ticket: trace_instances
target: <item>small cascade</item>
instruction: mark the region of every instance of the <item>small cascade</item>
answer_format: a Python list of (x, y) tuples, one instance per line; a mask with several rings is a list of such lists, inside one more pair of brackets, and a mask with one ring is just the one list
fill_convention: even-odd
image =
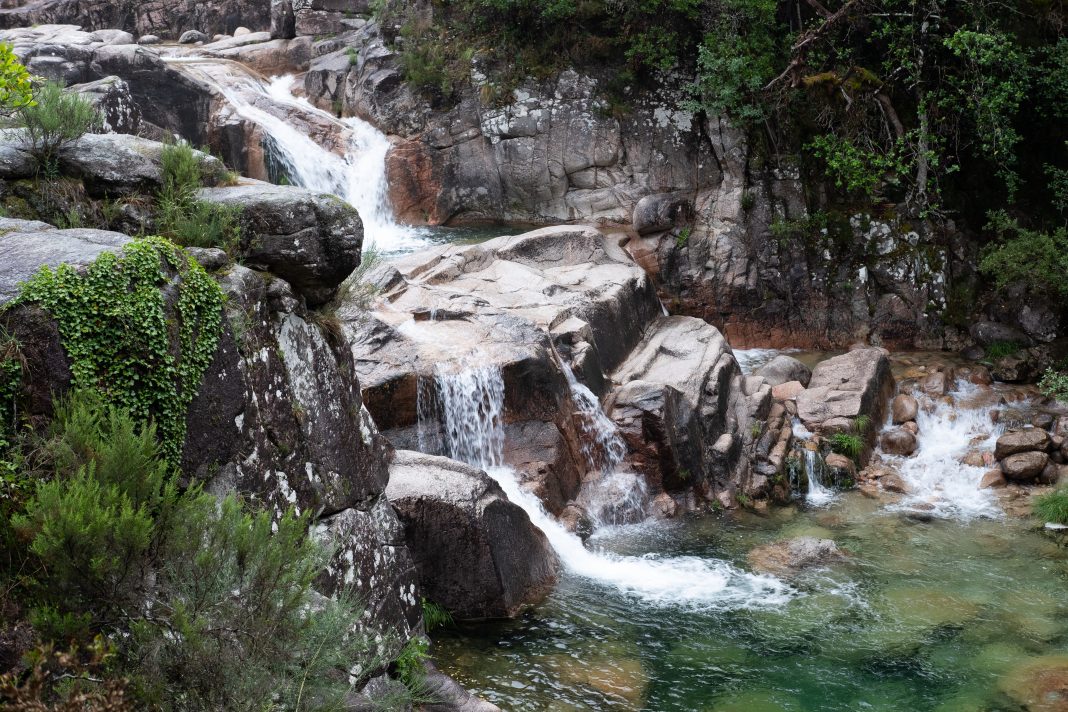
[(834, 481), (834, 475), (827, 466), (822, 454), (816, 449), (807, 446), (807, 442), (815, 436), (795, 417), (792, 423), (792, 430), (794, 438), (793, 454), (789, 468), (791, 488), (795, 497), (803, 497), (807, 504), (818, 507), (828, 504), (836, 499), (838, 483)]
[(884, 456), (895, 468), (907, 485), (908, 495), (891, 509), (921, 510), (931, 516), (966, 520), (980, 517), (999, 518), (1002, 514), (993, 491), (987, 489), (979, 489), (978, 485), (987, 468), (965, 465), (960, 459), (971, 449), (992, 450), (1005, 425), (992, 423), (991, 412), (996, 406), (989, 402), (982, 402), (980, 387), (959, 380), (955, 386), (954, 403), (935, 401), (919, 409), (916, 422), (919, 430), (917, 451), (910, 457)]
[(647, 484), (644, 477), (632, 472), (621, 471), (620, 467), (627, 453), (627, 448), (615, 424), (605, 413), (596, 395), (584, 384), (578, 381), (569, 365), (557, 353), (557, 361), (568, 383), (571, 398), (577, 409), (577, 421), (583, 437), (581, 447), (588, 471), (598, 473), (584, 482), (581, 500), (595, 527), (611, 526), (637, 523), (647, 518), (650, 501)]
[(710, 609), (755, 608), (780, 605), (796, 595), (789, 586), (772, 577), (749, 574), (724, 561), (691, 556), (659, 557), (655, 555), (625, 556), (587, 549), (579, 537), (569, 532), (546, 511), (538, 498), (522, 488), (514, 469), (502, 465), (504, 440), (503, 424), (504, 384), (499, 368), (487, 365), (458, 369), (439, 366), (434, 379), (443, 419), (447, 451), (455, 458), (483, 468), (498, 482), (509, 498), (527, 512), (532, 522), (544, 532), (566, 568), (572, 572), (653, 604), (691, 606)]
[[(356, 207), (364, 224), (365, 242), (387, 252), (422, 246), (425, 241), (417, 228), (396, 223), (389, 205), (385, 158), (390, 146), (388, 138), (368, 123), (356, 118), (340, 120), (293, 93), (294, 76), (285, 76), (266, 81), (238, 63), (213, 59), (168, 58), (169, 62), (216, 89), (225, 98), (232, 112), (262, 129), (269, 173), (309, 190), (334, 194)], [(345, 151), (344, 156), (329, 150), (309, 136), (310, 127), (325, 129), (340, 140)]]

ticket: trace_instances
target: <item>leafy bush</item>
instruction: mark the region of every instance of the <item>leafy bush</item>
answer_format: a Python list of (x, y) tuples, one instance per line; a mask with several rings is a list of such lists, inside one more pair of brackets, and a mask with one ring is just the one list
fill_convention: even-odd
[[(18, 301), (38, 303), (57, 321), (64, 348), (70, 359), (74, 386), (101, 391), (109, 401), (128, 409), (137, 419), (153, 419), (159, 431), (164, 454), (177, 464), (185, 438), (186, 410), (199, 388), (203, 374), (214, 355), (221, 323), (222, 293), (217, 283), (188, 255), (160, 237), (129, 242), (121, 256), (105, 252), (83, 271), (64, 264), (55, 270), (45, 267), (23, 286)], [(168, 306), (161, 287), (178, 277), (176, 299)]]
[(984, 248), (980, 263), (980, 270), (990, 278), (999, 289), (1020, 281), (1037, 292), (1053, 296), (1068, 296), (1068, 228), (1061, 227), (1049, 232), (1036, 231), (1023, 228), (1003, 212), (993, 212), (989, 217), (988, 229), (994, 231), (998, 238), (997, 242)]
[(157, 212), (156, 221), (159, 232), (180, 245), (199, 247), (219, 247), (229, 250), (235, 248), (240, 236), (239, 210), (232, 206), (220, 205), (197, 200), (197, 192), (205, 183), (203, 162), (194, 149), (187, 143), (182, 142), (165, 147), (161, 155), (163, 182), (157, 201)]
[(40, 632), (58, 643), (85, 644), (87, 636), (104, 635), (117, 645), (113, 667), (130, 680), (130, 688), (144, 705), (163, 710), (191, 710), (338, 709), (350, 688), (349, 671), (356, 664), (363, 674), (380, 666), (370, 639), (356, 632), (361, 612), (349, 599), (329, 600), (315, 594), (311, 586), (330, 554), (307, 535), (307, 517), (247, 512), (235, 496), (220, 500), (196, 487), (180, 492), (150, 424), (139, 423), (124, 409), (107, 405), (99, 394), (80, 390), (60, 404), (50, 437), (43, 447), (54, 474), (38, 483), (24, 514), (16, 518), (39, 572), (28, 594)]
[(864, 447), (864, 442), (862, 438), (856, 434), (846, 433), (835, 433), (828, 439), (833, 452), (846, 456), (856, 461), (862, 452)]
[(24, 107), (30, 106), (34, 103), (33, 92), (30, 74), (14, 53), (10, 44), (0, 42), (0, 115), (8, 116)]
[(34, 104), (22, 104), (17, 111), (18, 121), (23, 130), (28, 149), (35, 159), (40, 170), (50, 177), (55, 177), (58, 172), (58, 153), (62, 147), (89, 133), (100, 130), (102, 125), (102, 117), (90, 101), (75, 93), (67, 92), (62, 85), (52, 82), (45, 82), (36, 89)]
[(1034, 514), (1045, 521), (1061, 524), (1068, 524), (1068, 489), (1061, 489), (1036, 498), (1033, 507)]
[(1050, 368), (1046, 370), (1038, 384), (1040, 391), (1046, 396), (1054, 399), (1063, 403), (1068, 403), (1068, 373)]
[(993, 361), (1012, 355), (1020, 351), (1022, 347), (1019, 343), (1012, 341), (995, 341), (986, 346), (984, 350), (986, 358)]

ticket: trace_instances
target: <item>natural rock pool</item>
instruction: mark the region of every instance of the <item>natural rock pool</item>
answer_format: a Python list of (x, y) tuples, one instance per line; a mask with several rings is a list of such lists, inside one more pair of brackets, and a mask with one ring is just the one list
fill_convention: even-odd
[(604, 531), (590, 544), (623, 555), (717, 557), (747, 568), (746, 555), (753, 547), (779, 539), (810, 535), (834, 540), (851, 555), (846, 563), (803, 573), (791, 581), (794, 595), (786, 602), (769, 604), (760, 598), (727, 610), (712, 606), (651, 603), (565, 572), (551, 598), (516, 621), (449, 628), (436, 633), (435, 658), (441, 668), (480, 695), (508, 710), (705, 710), (751, 712), (770, 710), (893, 710), (897, 711), (1068, 710), (1068, 551), (1021, 519), (914, 520), (856, 492), (849, 492), (827, 508), (784, 507), (761, 514), (741, 512), (676, 523), (622, 527)]
[[(742, 509), (700, 517), (603, 528), (587, 544), (607, 567), (613, 561), (661, 563), (641, 569), (666, 581), (632, 581), (567, 567), (550, 599), (515, 621), (453, 626), (435, 632), (435, 659), (440, 667), (470, 689), (506, 710), (805, 711), (1068, 711), (1068, 552), (1061, 538), (1016, 515), (1028, 511), (1011, 497), (976, 488), (984, 469), (963, 465), (964, 454), (989, 445), (1000, 430), (991, 411), (1001, 408), (1001, 420), (1032, 416), (1014, 412), (1012, 402), (1026, 404), (1030, 394), (1013, 387), (976, 387), (959, 380), (953, 400), (929, 401), (921, 417), (920, 451), (908, 459), (883, 458), (901, 471), (910, 493), (903, 496), (870, 488), (834, 494), (817, 507), (805, 502), (753, 511)], [(806, 569), (780, 580), (751, 574), (753, 548), (799, 536), (833, 540), (846, 555), (842, 562)], [(893, 368), (902, 383), (920, 376), (942, 358), (919, 354), (895, 356)], [(777, 352), (753, 349), (735, 354), (747, 372), (765, 363)], [(827, 355), (793, 353), (811, 365)], [(723, 567), (719, 581), (708, 575), (712, 562)]]

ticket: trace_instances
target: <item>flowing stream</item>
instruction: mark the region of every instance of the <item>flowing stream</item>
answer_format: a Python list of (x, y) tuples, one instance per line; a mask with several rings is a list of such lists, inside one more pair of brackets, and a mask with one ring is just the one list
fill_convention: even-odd
[[(698, 556), (663, 556), (659, 554), (621, 555), (602, 550), (594, 551), (587, 548), (579, 537), (569, 532), (546, 512), (540, 501), (521, 487), (513, 469), (503, 465), (503, 425), (504, 385), (500, 370), (491, 364), (457, 369), (439, 366), (434, 379), (444, 428), (445, 450), (451, 457), (481, 467), (499, 483), (510, 499), (525, 510), (534, 524), (544, 532), (569, 573), (621, 595), (634, 598), (652, 606), (681, 606), (707, 610), (716, 609), (760, 608), (784, 604), (795, 594), (790, 587), (771, 577), (750, 574), (721, 559)], [(585, 394), (596, 403), (593, 394), (579, 389), (578, 401), (591, 405)], [(611, 443), (605, 452), (614, 453), (614, 447)], [(602, 433), (600, 437), (610, 440), (612, 436)]]

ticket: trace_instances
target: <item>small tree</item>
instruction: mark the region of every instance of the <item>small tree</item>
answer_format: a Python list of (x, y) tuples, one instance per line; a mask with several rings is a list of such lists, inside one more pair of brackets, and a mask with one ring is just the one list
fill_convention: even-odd
[(88, 133), (101, 130), (103, 118), (93, 104), (78, 94), (67, 92), (62, 85), (52, 82), (46, 82), (38, 86), (34, 102), (20, 106), (17, 113), (28, 149), (37, 161), (39, 170), (43, 170), (48, 175), (55, 175), (58, 170), (58, 154), (62, 147)]

